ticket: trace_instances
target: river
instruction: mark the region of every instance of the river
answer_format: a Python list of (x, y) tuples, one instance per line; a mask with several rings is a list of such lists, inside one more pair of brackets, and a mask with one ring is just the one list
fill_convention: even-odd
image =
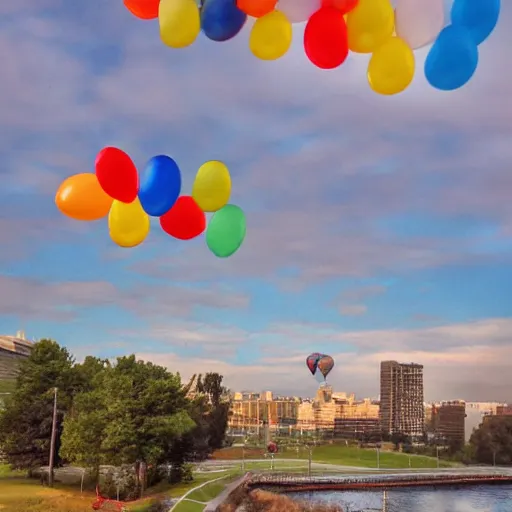
[(512, 512), (512, 486), (494, 486), (482, 486), (434, 489), (426, 488), (411, 488), (395, 489), (388, 491), (365, 491), (321, 492), (288, 494), (291, 498), (312, 501), (319, 501), (340, 504), (344, 512), (460, 512)]

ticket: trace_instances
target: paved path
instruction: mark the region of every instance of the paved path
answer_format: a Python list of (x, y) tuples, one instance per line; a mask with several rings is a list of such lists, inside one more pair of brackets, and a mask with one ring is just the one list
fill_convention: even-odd
[(199, 485), (188, 491), (176, 501), (173, 505), (169, 510), (169, 512), (171, 512), (183, 501), (195, 501), (193, 500), (187, 500), (187, 497), (194, 492), (214, 482), (219, 481), (228, 477), (230, 475), (226, 475), (212, 480), (207, 481)]

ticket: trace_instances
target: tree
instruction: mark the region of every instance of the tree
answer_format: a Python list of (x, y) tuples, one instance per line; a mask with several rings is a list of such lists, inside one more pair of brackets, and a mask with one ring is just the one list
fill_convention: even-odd
[(490, 464), (508, 465), (512, 463), (512, 417), (508, 416), (488, 416), (478, 428), (473, 431), (470, 439), (470, 443), (476, 462)]
[(62, 418), (71, 406), (73, 395), (80, 386), (73, 368), (74, 360), (67, 350), (53, 340), (43, 339), (35, 344), (29, 357), (21, 363), (14, 392), (6, 402), (4, 410), (0, 412), (0, 446), (8, 461), (13, 467), (28, 470), (48, 464), (52, 423), (53, 401), (53, 390), (55, 386), (59, 389), (58, 409), (57, 413), (56, 464), (60, 462), (58, 454), (62, 429)]
[(208, 451), (211, 452), (222, 447), (224, 442), (229, 417), (230, 407), (231, 404), (229, 394), (226, 388), (222, 386), (223, 376), (217, 373), (207, 373), (203, 376), (199, 375), (196, 382), (196, 391), (198, 395), (196, 405), (195, 412), (200, 414), (201, 418), (194, 416), (195, 422), (201, 425), (201, 430), (195, 432), (195, 436), (204, 444), (206, 435)]
[(166, 462), (170, 457), (171, 448), (177, 440), (193, 429), (195, 425), (189, 414), (189, 403), (184, 394), (179, 377), (162, 367), (137, 360), (132, 356), (118, 358), (115, 365), (103, 365), (102, 369), (96, 373), (92, 381), (91, 389), (77, 395), (70, 414), (66, 417), (62, 442), (62, 452), (65, 457), (78, 464), (95, 467), (102, 463), (117, 465), (142, 463), (156, 465)]

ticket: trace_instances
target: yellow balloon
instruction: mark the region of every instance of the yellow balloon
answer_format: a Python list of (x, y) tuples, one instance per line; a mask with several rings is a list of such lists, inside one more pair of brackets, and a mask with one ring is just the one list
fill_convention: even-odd
[(142, 243), (148, 235), (150, 228), (150, 222), (149, 217), (143, 209), (138, 198), (131, 203), (124, 203), (117, 200), (114, 200), (109, 213), (108, 222), (111, 239), (119, 246), (127, 248), (134, 247)]
[(374, 52), (369, 62), (367, 75), (370, 86), (376, 92), (385, 95), (392, 95), (403, 91), (409, 86), (413, 79), (415, 72), (415, 59), (413, 51), (404, 40), (398, 37), (392, 37)]
[(348, 41), (350, 50), (357, 53), (371, 53), (393, 35), (394, 29), (394, 11), (390, 0), (359, 0), (358, 4), (353, 10), (348, 13), (347, 20)]
[(208, 161), (199, 168), (194, 181), (191, 195), (203, 212), (216, 212), (225, 206), (229, 201), (231, 190), (231, 180), (228, 168), (225, 164), (219, 161)]
[(173, 48), (183, 48), (192, 44), (197, 37), (200, 31), (200, 14), (199, 9), (195, 0), (161, 0), (159, 6), (159, 21), (161, 38), (164, 44)]
[(292, 26), (286, 15), (279, 11), (275, 10), (257, 19), (251, 31), (250, 35), (249, 46), (253, 54), (260, 59), (265, 60), (274, 60), (280, 58), (289, 50), (292, 40)]

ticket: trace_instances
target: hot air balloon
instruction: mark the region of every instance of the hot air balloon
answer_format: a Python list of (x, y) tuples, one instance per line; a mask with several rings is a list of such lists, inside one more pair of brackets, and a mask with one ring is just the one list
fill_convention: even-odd
[(306, 364), (312, 375), (314, 376), (316, 372), (317, 368), (318, 361), (321, 359), (322, 356), (323, 355), (317, 352), (309, 355), (306, 360)]
[(322, 355), (322, 357), (318, 360), (317, 367), (317, 368), (323, 376), (325, 380), (330, 372), (334, 366), (334, 361), (332, 357), (328, 355)]

